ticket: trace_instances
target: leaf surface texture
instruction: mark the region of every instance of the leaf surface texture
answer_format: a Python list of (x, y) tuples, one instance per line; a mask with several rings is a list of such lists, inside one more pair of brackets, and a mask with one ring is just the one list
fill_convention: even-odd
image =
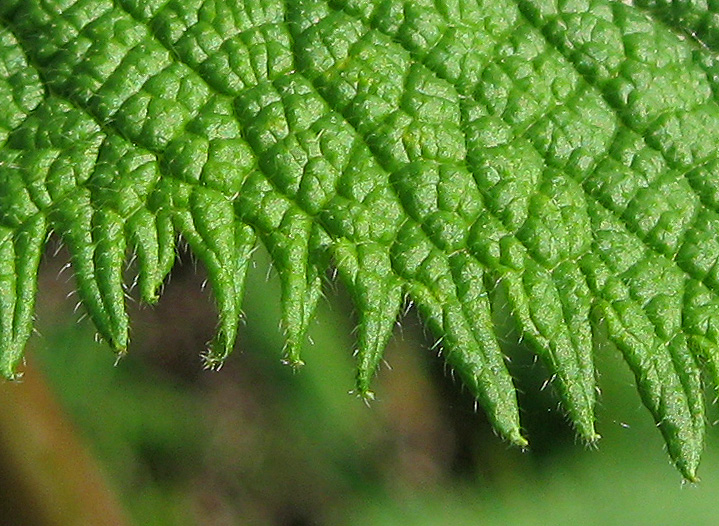
[(719, 159), (719, 83), (717, 14), (701, 2), (637, 1), (636, 7), (617, 1), (485, 0), (168, 0), (3, 0), (0, 7), (0, 368), (7, 377), (15, 376), (31, 328), (38, 266), (48, 233), (56, 232), (70, 248), (79, 295), (102, 336), (119, 353), (128, 348), (123, 271), (128, 253), (137, 255), (141, 299), (153, 303), (174, 261), (178, 234), (207, 268), (219, 311), (219, 329), (205, 356), (209, 366), (219, 366), (234, 346), (241, 310), (245, 272), (257, 243), (265, 245), (281, 278), (286, 363), (299, 367), (303, 342), (329, 267), (336, 268), (358, 308), (357, 393), (371, 399), (370, 384), (403, 304), (411, 300), (441, 343), (444, 357), (478, 399), (500, 435), (524, 446), (514, 385), (492, 319), (505, 300), (521, 334), (547, 366), (567, 414), (582, 438), (595, 442), (596, 374), (593, 363), (595, 335), (603, 332), (622, 353), (682, 475), (694, 481), (703, 443), (705, 419), (702, 374), (715, 388), (719, 382)]

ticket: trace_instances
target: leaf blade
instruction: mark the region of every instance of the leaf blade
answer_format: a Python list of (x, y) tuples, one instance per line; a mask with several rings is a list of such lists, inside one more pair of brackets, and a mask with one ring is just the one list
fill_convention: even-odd
[[(694, 480), (704, 433), (699, 361), (719, 384), (719, 283), (717, 143), (719, 139), (716, 62), (704, 46), (713, 48), (712, 7), (642, 1), (639, 9), (607, 0), (584, 5), (526, 0), (504, 3), (286, 0), (201, 3), (121, 0), (81, 1), (71, 5), (15, 0), (0, 5), (0, 101), (10, 109), (0, 119), (0, 225), (5, 281), (0, 293), (0, 333), (10, 344), (0, 359), (7, 374), (14, 368), (30, 327), (34, 279), (47, 223), (69, 244), (82, 298), (101, 333), (119, 351), (128, 347), (122, 272), (126, 247), (137, 252), (140, 295), (151, 303), (173, 263), (175, 234), (183, 235), (208, 268), (220, 315), (220, 329), (207, 358), (218, 366), (234, 346), (246, 270), (257, 238), (268, 248), (280, 275), (287, 362), (297, 364), (328, 265), (336, 266), (360, 311), (357, 390), (366, 396), (406, 292), (443, 343), (445, 357), (480, 400), (500, 434), (523, 446), (515, 390), (495, 334), (488, 283), (501, 282), (520, 330), (548, 366), (569, 417), (584, 438), (593, 442), (596, 395), (592, 332), (601, 321), (635, 374), (640, 394), (663, 432), (673, 459), (684, 476)], [(677, 31), (699, 38), (681, 40)]]

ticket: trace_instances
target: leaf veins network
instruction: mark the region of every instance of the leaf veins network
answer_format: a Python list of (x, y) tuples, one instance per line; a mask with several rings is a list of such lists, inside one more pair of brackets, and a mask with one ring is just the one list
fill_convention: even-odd
[(357, 391), (365, 397), (405, 298), (410, 298), (443, 346), (443, 355), (478, 399), (500, 435), (524, 446), (515, 391), (492, 321), (497, 296), (505, 297), (520, 332), (548, 367), (564, 408), (582, 438), (595, 442), (596, 375), (592, 347), (600, 328), (622, 353), (682, 475), (694, 481), (703, 444), (705, 421), (702, 374), (716, 387), (719, 380), (719, 116), (716, 13), (698, 2), (583, 0), (66, 0), (3, 0), (0, 9), (0, 367), (7, 378), (15, 376), (32, 325), (38, 266), (48, 233), (56, 232), (70, 249), (79, 295), (101, 335), (117, 352), (125, 352), (129, 341), (122, 273), (127, 252), (138, 255), (140, 296), (151, 304), (174, 261), (178, 234), (207, 268), (219, 312), (219, 330), (206, 355), (209, 366), (220, 365), (234, 346), (247, 266), (258, 242), (265, 246), (281, 279), (286, 362), (296, 366), (327, 267), (337, 268), (359, 311)]

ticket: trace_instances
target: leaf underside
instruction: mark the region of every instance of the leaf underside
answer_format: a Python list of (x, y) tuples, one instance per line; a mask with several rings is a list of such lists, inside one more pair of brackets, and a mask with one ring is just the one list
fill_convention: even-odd
[(207, 366), (218, 367), (233, 348), (241, 309), (245, 272), (257, 242), (266, 246), (281, 279), (286, 363), (301, 365), (300, 350), (329, 266), (337, 269), (359, 309), (357, 393), (370, 399), (370, 384), (403, 303), (412, 301), (442, 344), (444, 357), (475, 395), (502, 437), (523, 446), (516, 394), (492, 321), (497, 296), (506, 300), (522, 335), (547, 365), (566, 412), (582, 438), (595, 442), (596, 376), (593, 363), (593, 336), (601, 326), (633, 371), (642, 400), (653, 415), (682, 476), (694, 481), (703, 443), (705, 420), (702, 380), (719, 385), (719, 76), (719, 14), (702, 2), (578, 0), (285, 0), (3, 0), (0, 4), (0, 370), (14, 378), (32, 325), (38, 266), (48, 233), (56, 232), (70, 249), (80, 298), (101, 335), (119, 353), (127, 351), (128, 331), (123, 274), (128, 254), (137, 255), (139, 295), (151, 304), (174, 261), (178, 234), (207, 268), (220, 315), (218, 334), (206, 352)]

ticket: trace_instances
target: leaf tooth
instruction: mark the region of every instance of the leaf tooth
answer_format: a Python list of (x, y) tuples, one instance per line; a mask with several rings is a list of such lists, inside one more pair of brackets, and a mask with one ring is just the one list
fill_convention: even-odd
[(255, 245), (255, 237), (253, 231), (235, 219), (233, 203), (218, 192), (204, 188), (195, 188), (190, 196), (189, 203), (189, 210), (176, 210), (173, 216), (178, 229), (189, 244), (194, 254), (205, 264), (219, 313), (219, 328), (204, 357), (208, 368), (219, 368), (234, 347), (241, 310), (241, 306), (244, 289), (244, 279), (250, 255)]
[[(204, 356), (206, 366), (211, 369), (218, 369), (231, 351), (235, 345), (237, 323), (242, 315), (241, 308), (244, 295), (247, 272), (252, 254), (256, 248), (257, 236), (252, 228), (237, 221), (234, 225), (234, 272), (232, 276), (234, 280), (234, 307), (232, 311), (235, 315), (232, 335), (225, 329), (221, 329)], [(225, 322), (221, 312), (221, 325)], [(229, 311), (225, 318), (230, 322)], [(215, 284), (212, 289), (215, 290)]]
[(324, 258), (319, 249), (311, 245), (321, 245), (318, 237), (322, 237), (318, 229), (313, 227), (311, 219), (297, 210), (290, 209), (285, 214), (278, 228), (264, 235), (263, 239), (280, 278), (281, 286), (282, 322), (285, 333), (286, 344), (282, 362), (296, 369), (302, 366), (301, 351), (306, 333), (318, 300), (321, 294), (323, 262)]
[(359, 326), (357, 360), (356, 393), (367, 401), (374, 398), (370, 385), (384, 354), (387, 343), (392, 333), (402, 302), (402, 284), (392, 270), (390, 256), (386, 248), (377, 243), (360, 244), (356, 246), (347, 242), (338, 242), (335, 246), (335, 257), (336, 265), (352, 296), (353, 300), (359, 311)]
[(444, 335), (442, 339), (442, 348), (446, 363), (460, 375), (462, 382), (476, 398), (486, 413), (494, 429), (503, 437), (521, 447), (526, 447), (528, 443), (521, 433), (518, 406), (511, 378), (503, 362), (496, 368), (488, 367), (488, 362), (500, 363), (502, 358), (501, 352), (493, 334), (488, 334), (489, 338), (478, 342), (474, 336), (465, 316), (457, 302), (444, 298), (440, 300), (425, 286), (415, 281), (408, 285), (409, 291), (419, 310), (421, 315), (433, 332)]
[(661, 341), (657, 336), (651, 323), (639, 307), (629, 299), (610, 302), (605, 300), (600, 303), (597, 311), (598, 317), (606, 323), (610, 339), (621, 352), (635, 375), (638, 390), (645, 406), (649, 409), (665, 439), (670, 456), (683, 476), (690, 481), (697, 481), (696, 471), (700, 460), (704, 438), (704, 403), (702, 398), (701, 373), (688, 348), (685, 336), (679, 333), (668, 342)]
[(0, 272), (0, 372), (5, 378), (12, 379), (18, 377), (17, 369), (21, 362), (25, 345), (30, 335), (32, 328), (35, 301), (37, 292), (37, 273), (46, 235), (47, 225), (44, 215), (38, 214), (13, 234), (11, 230), (4, 228), (0, 229), (0, 261), (2, 265)]
[(124, 235), (124, 225), (120, 216), (113, 210), (97, 206), (93, 216), (92, 232), (95, 246), (94, 259), (97, 283), (103, 303), (117, 335), (115, 339), (115, 349), (119, 351), (125, 351), (127, 347), (128, 318), (125, 311), (124, 292), (122, 282), (126, 243)]
[(124, 303), (124, 292), (122, 284), (122, 273), (125, 256), (125, 240), (122, 221), (117, 213), (101, 206), (94, 212), (88, 189), (79, 189), (64, 198), (60, 206), (53, 209), (51, 219), (53, 225), (69, 247), (79, 293), (83, 303), (103, 338), (107, 340), (114, 350), (121, 352), (126, 351), (128, 340), (128, 319)]
[(500, 435), (521, 447), (526, 447), (528, 443), (521, 433), (518, 407), (515, 390), (498, 344), (490, 329), (477, 331), (470, 323), (466, 313), (456, 300), (443, 301), (440, 305), (434, 298), (429, 299), (426, 294), (417, 295), (416, 290), (413, 294), (421, 310), (426, 313), (428, 304), (430, 310), (441, 312), (441, 323), (444, 329), (443, 347), (447, 363), (459, 373), (465, 386), (469, 388), (486, 412), (493, 426)]
[(139, 263), (138, 268), (138, 282), (141, 298), (146, 302), (153, 305), (159, 299), (158, 291), (174, 263), (175, 253), (174, 230), (169, 213), (162, 211), (154, 213), (143, 207), (133, 214), (126, 222), (126, 228), (128, 235), (137, 253)]
[(605, 211), (597, 209), (593, 218), (600, 242), (595, 244), (594, 251), (583, 259), (582, 268), (594, 293), (600, 300), (597, 306), (598, 321), (606, 324), (609, 340), (620, 350), (635, 376), (639, 393), (663, 434), (670, 456), (687, 480), (695, 480), (704, 435), (704, 406), (699, 368), (689, 348), (687, 337), (695, 344), (697, 335), (713, 336), (712, 311), (717, 308), (694, 294), (704, 288), (676, 267), (674, 262), (649, 250), (632, 236), (622, 225), (617, 225)]
[(592, 356), (589, 292), (574, 263), (553, 275), (532, 261), (527, 261), (523, 272), (508, 271), (501, 277), (514, 315), (522, 331), (554, 376), (554, 383), (572, 422), (583, 439), (590, 443), (596, 442), (600, 437), (594, 428), (597, 385)]
[(494, 327), (483, 281), (484, 272), (480, 264), (463, 250), (459, 250), (449, 257), (432, 244), (419, 225), (407, 221), (400, 231), (392, 248), (393, 267), (406, 282), (406, 288), (417, 305), (424, 320), (434, 333), (443, 337), (443, 348), (447, 363), (460, 374), (464, 383), (484, 408), (495, 429), (504, 437), (521, 447), (527, 446), (527, 441), (521, 434), (516, 392), (495, 334)]
[[(520, 432), (516, 392), (495, 334), (488, 294), (484, 282), (484, 271), (477, 261), (464, 251), (460, 251), (451, 256), (449, 260), (461, 310), (446, 306), (444, 312), (448, 352), (447, 361), (457, 369), (488, 412), (495, 427), (505, 437), (521, 447), (527, 447), (527, 442)], [(472, 341), (476, 344), (467, 349), (460, 343), (466, 341)], [(464, 335), (468, 329), (471, 335)]]

